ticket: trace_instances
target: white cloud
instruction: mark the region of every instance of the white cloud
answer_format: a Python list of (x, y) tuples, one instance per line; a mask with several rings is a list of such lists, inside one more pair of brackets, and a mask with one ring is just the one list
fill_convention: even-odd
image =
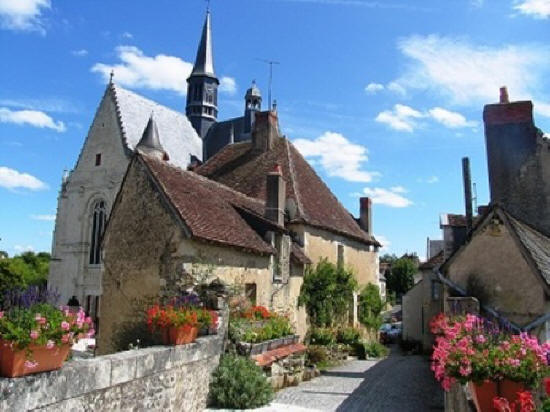
[(132, 33), (128, 32), (123, 32), (122, 35), (123, 38), (129, 39), (133, 39), (133, 37), (134, 37)]
[(429, 115), (436, 121), (440, 123), (449, 128), (454, 128), (473, 127), (477, 126), (477, 122), (473, 121), (468, 121), (462, 114), (444, 109), (440, 107), (436, 107), (428, 111)]
[(453, 104), (481, 106), (479, 105), (497, 101), (500, 87), (506, 85), (513, 100), (536, 98), (544, 89), (543, 85), (550, 70), (550, 47), (532, 44), (528, 45), (506, 45), (499, 47), (490, 47), (472, 43), (462, 38), (446, 37), (435, 35), (427, 36), (411, 36), (399, 41), (398, 48), (411, 62), (402, 76), (393, 82), (405, 89), (421, 89), (444, 95)]
[(226, 76), (222, 76), (224, 77), (221, 77), (220, 82), (219, 91), (223, 93), (226, 93), (230, 95), (234, 95), (237, 91), (237, 87), (235, 79), (231, 77)]
[(413, 132), (417, 125), (416, 119), (424, 117), (422, 113), (408, 106), (400, 104), (395, 104), (393, 110), (387, 110), (379, 113), (375, 119), (378, 122), (386, 124), (392, 129), (400, 131)]
[(41, 18), (42, 10), (51, 8), (51, 4), (50, 0), (0, 0), (0, 24), (2, 28), (19, 31), (36, 31), (42, 34), (45, 34), (45, 30)]
[(401, 96), (405, 96), (406, 94), (406, 89), (398, 83), (394, 81), (393, 81), (389, 83), (388, 82), (387, 89)]
[(55, 215), (47, 214), (39, 214), (37, 215), (30, 215), (31, 219), (35, 220), (44, 221), (55, 221), (56, 217)]
[(524, 0), (514, 6), (514, 9), (519, 11), (521, 13), (539, 19), (545, 19), (550, 17), (550, 0)]
[(153, 57), (145, 55), (139, 48), (132, 46), (120, 46), (116, 48), (116, 52), (121, 62), (116, 64), (109, 64), (97, 63), (91, 69), (92, 72), (96, 72), (101, 74), (106, 82), (109, 78), (110, 74), (113, 69), (115, 81), (120, 84), (132, 88), (143, 88), (157, 90), (167, 90), (174, 91), (185, 96), (187, 89), (187, 79), (191, 72), (192, 68), (192, 64), (174, 56), (159, 54)]
[(34, 251), (34, 247), (31, 245), (14, 245), (13, 249), (17, 252), (21, 252)]
[(75, 56), (79, 57), (83, 57), (87, 55), (88, 55), (88, 51), (85, 49), (81, 49), (77, 50), (73, 50), (71, 53)]
[(26, 124), (40, 128), (49, 128), (57, 131), (58, 132), (62, 132), (66, 131), (66, 125), (61, 121), (55, 121), (48, 115), (42, 111), (32, 110), (27, 110), (13, 111), (4, 107), (0, 107), (0, 123), (12, 123), (20, 125)]
[(430, 177), (425, 181), (429, 184), (433, 184), (439, 182), (439, 178), (435, 175)]
[(375, 239), (383, 246), (380, 249), (380, 251), (384, 251), (384, 252), (388, 251), (391, 245), (391, 243), (385, 236), (376, 234), (374, 235)]
[(393, 186), (395, 187), (391, 187), (390, 190), (395, 193), (407, 193), (408, 191), (402, 186)]
[(379, 83), (369, 83), (365, 88), (365, 92), (369, 93), (370, 94), (375, 94), (380, 91), (384, 90), (384, 85), (383, 85)]
[(316, 139), (312, 140), (302, 139), (298, 139), (294, 140), (294, 144), (304, 157), (314, 160), (318, 160), (320, 165), (329, 176), (339, 177), (352, 182), (370, 182), (375, 177), (381, 175), (377, 172), (373, 172), (362, 170), (363, 165), (368, 159), (367, 152), (367, 148), (361, 145), (355, 144), (346, 139), (342, 134), (327, 131)]
[(64, 99), (64, 98), (53, 97), (51, 98), (19, 98), (15, 99), (11, 98), (0, 98), (0, 106), (8, 106), (14, 108), (18, 108), (57, 113), (78, 113), (82, 109), (80, 104), (71, 100)]
[(13, 189), (22, 188), (32, 190), (40, 190), (47, 189), (47, 185), (35, 177), (31, 175), (26, 173), (22, 173), (18, 171), (4, 166), (0, 166), (0, 186), (9, 189)]
[[(402, 187), (398, 186), (399, 187), (390, 188), (389, 190), (384, 188), (364, 188), (363, 190), (364, 194), (371, 198), (372, 202), (376, 204), (386, 205), (387, 206), (397, 208), (404, 208), (412, 205), (414, 203), (407, 198), (403, 196), (401, 191)], [(397, 191), (393, 190), (397, 188)]]

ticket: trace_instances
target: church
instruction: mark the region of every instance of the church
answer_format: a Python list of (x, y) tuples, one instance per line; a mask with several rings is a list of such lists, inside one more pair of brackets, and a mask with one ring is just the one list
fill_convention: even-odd
[(100, 333), (105, 338), (128, 307), (113, 311), (129, 292), (143, 298), (144, 289), (135, 285), (148, 284), (147, 289), (161, 293), (189, 265), (200, 260), (216, 266), (215, 275), (231, 283), (236, 273), (261, 304), (289, 312), (298, 330), (305, 333), (305, 314), (295, 306), (306, 267), (324, 258), (353, 270), (361, 286), (378, 282), (378, 242), (372, 234), (371, 199), (361, 198), (360, 216), (356, 219), (346, 210), (288, 139), (281, 133), (276, 108), (261, 111), (261, 93), (254, 83), (246, 92), (243, 116), (218, 122), (218, 81), (214, 68), (212, 44), (211, 15), (207, 12), (193, 69), (188, 79), (186, 113), (180, 113), (121, 87), (111, 78), (96, 113), (74, 169), (64, 177), (59, 196), (48, 287), (58, 289), (62, 304), (74, 297), (93, 317), (102, 319)]

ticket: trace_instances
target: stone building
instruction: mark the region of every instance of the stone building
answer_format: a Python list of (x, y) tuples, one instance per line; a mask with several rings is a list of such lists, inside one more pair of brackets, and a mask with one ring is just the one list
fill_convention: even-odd
[(169, 158), (169, 163), (185, 169), (193, 156), (200, 159), (202, 155), (202, 142), (186, 116), (138, 95), (110, 82), (100, 103), (74, 169), (64, 177), (59, 194), (48, 286), (58, 290), (61, 302), (65, 304), (72, 295), (90, 312), (96, 314), (101, 290), (102, 263), (100, 253), (100, 238), (128, 165), (150, 116), (153, 112), (161, 135), (161, 142)]

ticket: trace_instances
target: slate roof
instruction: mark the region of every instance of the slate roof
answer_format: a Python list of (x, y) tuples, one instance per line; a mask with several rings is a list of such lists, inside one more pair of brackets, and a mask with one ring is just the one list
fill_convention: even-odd
[(266, 196), (266, 174), (274, 169), (275, 165), (280, 165), (286, 185), (287, 209), (293, 209), (288, 215), (290, 222), (303, 223), (349, 237), (364, 243), (379, 246), (375, 238), (362, 230), (353, 217), (341, 204), (298, 151), (287, 138), (276, 138), (272, 149), (261, 153), (250, 150), (252, 146), (252, 142), (244, 142), (228, 145), (196, 170), (197, 173), (219, 182), (251, 197), (264, 200)]
[(509, 220), (513, 229), (524, 247), (531, 257), (540, 274), (546, 283), (546, 284), (550, 285), (550, 238), (522, 222), (507, 214)]
[(160, 143), (170, 158), (169, 162), (174, 165), (185, 169), (190, 161), (190, 156), (193, 155), (202, 160), (202, 141), (184, 113), (180, 113), (112, 83), (108, 86), (116, 104), (117, 112), (120, 122), (125, 146), (129, 151), (134, 151), (142, 136), (152, 112), (154, 117), (160, 139)]
[(243, 116), (214, 123), (209, 129), (204, 140), (204, 159), (206, 160), (213, 156), (229, 144), (251, 140), (251, 133), (244, 133), (244, 118)]

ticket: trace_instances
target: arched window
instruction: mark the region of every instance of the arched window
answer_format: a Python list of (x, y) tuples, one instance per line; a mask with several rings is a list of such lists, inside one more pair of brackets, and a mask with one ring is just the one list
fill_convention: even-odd
[(105, 201), (100, 200), (95, 202), (92, 213), (92, 221), (91, 240), (90, 249), (89, 264), (100, 264), (100, 240), (105, 227), (106, 217)]

